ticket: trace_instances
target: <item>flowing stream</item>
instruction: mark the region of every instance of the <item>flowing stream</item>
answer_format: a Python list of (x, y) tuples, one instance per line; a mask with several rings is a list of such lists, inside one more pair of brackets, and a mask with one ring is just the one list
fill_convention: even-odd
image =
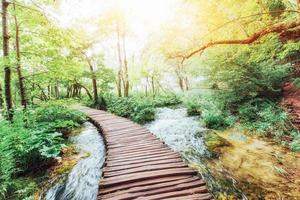
[(198, 169), (201, 174), (205, 179), (210, 189), (214, 194), (218, 194), (223, 193), (232, 195), (241, 199), (246, 199), (244, 195), (234, 186), (234, 180), (231, 178), (226, 178), (226, 181), (221, 182), (220, 180), (216, 179), (214, 174), (212, 174), (210, 169), (208, 165), (206, 165), (206, 160), (212, 156), (205, 146), (204, 137), (207, 134), (208, 130), (200, 125), (200, 121), (198, 117), (188, 117), (186, 108), (158, 108), (156, 111), (156, 116), (154, 121), (150, 123), (145, 125), (148, 129), (168, 145), (175, 151), (180, 153), (187, 163), (193, 166)]
[(87, 156), (79, 161), (73, 168), (66, 178), (61, 183), (57, 183), (51, 188), (47, 191), (45, 195), (42, 199), (47, 200), (91, 200), (96, 199), (98, 191), (98, 184), (101, 177), (102, 173), (101, 169), (105, 161), (105, 146), (103, 140), (100, 135), (98, 131), (94, 125), (88, 122), (83, 125), (83, 131), (77, 135), (69, 138), (76, 146), (76, 147), (80, 153), (87, 154)]
[(202, 139), (203, 134), (207, 132), (206, 128), (201, 127), (199, 123), (198, 117), (187, 117), (187, 112), (185, 108), (179, 108), (175, 109), (167, 108), (159, 108), (156, 112), (156, 116), (154, 121), (146, 125), (147, 128), (168, 145), (175, 151), (185, 155), (185, 159), (197, 159), (194, 157), (187, 156), (186, 152), (193, 150), (197, 155), (204, 155), (208, 152), (204, 144), (203, 137)]

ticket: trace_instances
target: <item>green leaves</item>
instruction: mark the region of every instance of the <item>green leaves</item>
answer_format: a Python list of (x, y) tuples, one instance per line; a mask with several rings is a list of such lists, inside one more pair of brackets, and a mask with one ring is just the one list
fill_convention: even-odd
[(147, 98), (142, 98), (137, 96), (133, 97), (118, 97), (111, 95), (106, 97), (106, 101), (108, 110), (109, 111), (119, 116), (129, 118), (136, 122), (143, 124), (154, 119), (154, 104)]
[(29, 109), (26, 113), (21, 110), (16, 110), (14, 120), (12, 124), (4, 120), (0, 120), (0, 164), (0, 199), (6, 199), (13, 195), (12, 199), (22, 199), (33, 193), (32, 185), (20, 186), (16, 177), (23, 173), (30, 172), (34, 172), (46, 166), (55, 158), (59, 157), (65, 142), (62, 131), (68, 132), (73, 128), (77, 127), (86, 120), (85, 115), (77, 111), (70, 110), (63, 102), (49, 102), (41, 105), (34, 109)]

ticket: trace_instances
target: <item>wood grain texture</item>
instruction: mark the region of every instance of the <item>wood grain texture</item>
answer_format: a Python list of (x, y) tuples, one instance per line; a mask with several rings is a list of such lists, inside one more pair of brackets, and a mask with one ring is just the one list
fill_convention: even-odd
[(205, 183), (197, 173), (183, 162), (179, 154), (173, 151), (157, 138), (147, 129), (127, 119), (102, 111), (85, 107), (77, 108), (87, 114), (93, 123), (101, 130), (106, 143), (107, 153), (105, 166), (103, 170), (103, 176), (100, 181), (98, 199), (105, 200), (129, 200), (133, 199), (148, 200), (160, 200), (164, 199), (175, 200), (210, 200), (214, 198), (208, 191)]

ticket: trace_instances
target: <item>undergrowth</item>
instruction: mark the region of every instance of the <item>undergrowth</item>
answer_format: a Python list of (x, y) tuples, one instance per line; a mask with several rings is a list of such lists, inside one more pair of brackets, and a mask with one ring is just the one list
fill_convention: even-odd
[(9, 122), (4, 119), (0, 119), (0, 164), (0, 199), (23, 199), (30, 196), (37, 188), (37, 184), (35, 178), (36, 174), (44, 172), (47, 167), (54, 163), (55, 159), (61, 156), (61, 151), (65, 144), (65, 138), (72, 129), (77, 127), (86, 120), (85, 114), (69, 109), (66, 105), (61, 102), (50, 102), (48, 103), (44, 103), (34, 108), (30, 108), (25, 112), (20, 109), (15, 111), (13, 122)]

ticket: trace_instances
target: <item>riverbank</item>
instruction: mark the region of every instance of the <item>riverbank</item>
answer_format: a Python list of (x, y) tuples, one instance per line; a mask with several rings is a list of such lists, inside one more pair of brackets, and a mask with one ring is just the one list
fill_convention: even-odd
[(208, 163), (209, 167), (213, 173), (219, 176), (225, 175), (231, 177), (235, 180), (236, 187), (240, 189), (250, 199), (300, 199), (299, 190), (300, 192), (300, 153), (293, 152), (287, 148), (281, 146), (269, 140), (264, 140), (261, 138), (252, 136), (238, 128), (233, 129), (228, 129), (224, 131), (218, 131), (217, 134), (224, 139), (229, 142), (230, 145), (223, 146), (218, 149), (219, 156), (217, 158), (209, 160)]
[(69, 140), (73, 143), (74, 147), (78, 153), (77, 156), (72, 155), (71, 157), (65, 159), (60, 166), (54, 169), (54, 173), (52, 177), (48, 183), (47, 191), (44, 191), (40, 198), (43, 200), (49, 200), (72, 199), (76, 200), (85, 199), (96, 199), (98, 191), (98, 187), (100, 178), (102, 173), (101, 169), (104, 163), (105, 159), (105, 146), (103, 140), (100, 135), (97, 129), (93, 124), (86, 122), (81, 129), (75, 134), (71, 135)]
[(254, 136), (238, 128), (215, 132), (219, 137), (227, 143), (225, 144), (217, 145), (217, 152), (212, 152), (207, 145), (206, 136), (210, 134), (209, 130), (201, 126), (199, 117), (188, 117), (186, 108), (161, 108), (156, 110), (156, 117), (154, 121), (146, 125), (154, 134), (182, 155), (190, 165), (199, 171), (206, 180), (211, 191), (214, 195), (216, 199), (278, 199), (282, 198), (289, 199), (295, 199), (300, 198), (298, 191), (300, 191), (299, 185), (300, 181), (300, 153), (296, 153), (274, 142)]

